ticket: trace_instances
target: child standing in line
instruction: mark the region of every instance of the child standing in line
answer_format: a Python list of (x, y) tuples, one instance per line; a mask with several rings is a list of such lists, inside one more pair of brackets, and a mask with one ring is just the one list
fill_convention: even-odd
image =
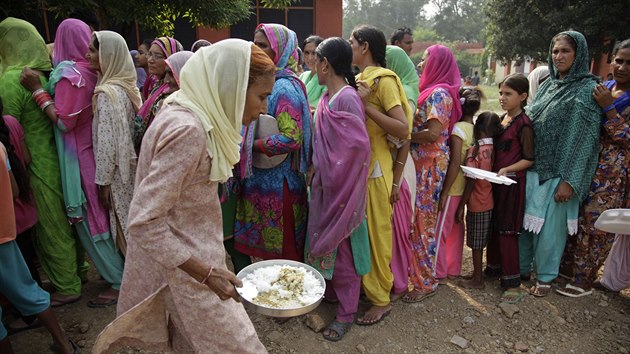
[(466, 86), (461, 88), (459, 92), (462, 109), (462, 119), (454, 125), (450, 139), (450, 146), (451, 154), (448, 168), (438, 206), (437, 232), (438, 238), (436, 256), (436, 266), (435, 270), (437, 279), (454, 278), (460, 275), (461, 269), (464, 233), (463, 224), (456, 223), (455, 214), (465, 188), (465, 179), (460, 167), (463, 163), (469, 148), (474, 144), (473, 131), (473, 116), (479, 110), (482, 96), (482, 92), (475, 87)]
[[(459, 203), (456, 213), (456, 222), (463, 226), (464, 206), (467, 206), (466, 224), (467, 230), (467, 246), (472, 249), (473, 263), (473, 273), (471, 279), (462, 280), (457, 284), (463, 287), (480, 289), (485, 287), (482, 271), (482, 261), (483, 249), (487, 246), (494, 203), (491, 183), (485, 180), (470, 178), (466, 175), (466, 184), (463, 195)], [(501, 122), (499, 116), (492, 112), (484, 112), (479, 115), (474, 126), (474, 134), (475, 144), (469, 151), (465, 162), (466, 166), (482, 169), (488, 171), (492, 170), (494, 153), (493, 140), (501, 131)]]
[(505, 78), (499, 85), (499, 99), (502, 109), (506, 112), (502, 117), (502, 132), (495, 142), (495, 157), (493, 171), (500, 175), (505, 175), (518, 183), (510, 185), (494, 185), (493, 191), (495, 204), (493, 219), (493, 228), (486, 254), (487, 260), (486, 274), (493, 273), (501, 276), (501, 286), (504, 292), (501, 298), (501, 302), (516, 303), (523, 299), (524, 293), (520, 290), (521, 280), (521, 270), (519, 260), (519, 237), (523, 224), (525, 201), (526, 170), (534, 164), (534, 134), (530, 119), (525, 113), (523, 109), (527, 103), (529, 83), (526, 77), (522, 74), (514, 74)]

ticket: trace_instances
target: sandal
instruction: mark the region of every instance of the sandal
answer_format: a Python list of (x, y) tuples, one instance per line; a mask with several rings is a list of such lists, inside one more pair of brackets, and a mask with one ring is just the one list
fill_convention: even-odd
[(508, 290), (504, 291), (501, 297), (501, 302), (504, 302), (510, 304), (516, 304), (524, 300), (524, 298), (525, 294), (521, 291), (515, 291)]
[(435, 295), (436, 291), (426, 292), (415, 291), (411, 291), (402, 297), (402, 301), (408, 303), (415, 303), (420, 302), (426, 299)]
[(552, 286), (551, 284), (543, 283), (537, 281), (536, 284), (529, 289), (529, 293), (534, 296), (539, 297), (544, 297), (548, 295), (551, 292)]
[[(335, 320), (327, 326), (324, 331), (323, 336), (325, 339), (334, 342), (340, 341), (349, 330), (353, 322), (342, 322)], [(328, 331), (328, 334), (325, 332)]]
[(575, 298), (591, 295), (592, 293), (592, 289), (587, 290), (582, 288), (578, 286), (575, 286), (570, 283), (567, 283), (563, 289), (555, 289), (557, 293), (561, 294), (562, 295), (570, 297)]
[(110, 289), (101, 293), (95, 298), (88, 301), (87, 306), (91, 308), (103, 308), (111, 306), (117, 304), (119, 292), (117, 291), (111, 291), (114, 289)]
[(356, 324), (359, 325), (365, 326), (374, 325), (380, 322), (390, 314), (392, 310), (391, 306), (389, 309), (384, 312), (378, 317), (372, 320), (367, 320), (366, 317), (370, 310), (369, 310), (360, 318), (356, 319)]

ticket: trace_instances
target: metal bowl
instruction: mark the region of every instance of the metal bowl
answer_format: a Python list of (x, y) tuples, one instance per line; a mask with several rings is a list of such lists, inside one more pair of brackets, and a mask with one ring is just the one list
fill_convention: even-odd
[[(284, 318), (294, 317), (302, 315), (312, 311), (320, 304), (323, 298), (323, 294), (318, 300), (308, 305), (298, 308), (282, 309), (274, 308), (256, 304), (242, 297), (241, 288), (236, 288), (237, 291), (243, 299), (243, 303), (248, 307), (255, 310), (258, 313), (266, 316)], [(289, 260), (275, 259), (256, 262), (246, 267), (239, 272), (236, 276), (241, 280), (245, 279), (247, 275), (253, 272), (257, 269), (277, 265), (286, 265), (305, 269), (313, 274), (318, 280), (325, 292), (326, 283), (322, 275), (315, 268), (303, 263)]]

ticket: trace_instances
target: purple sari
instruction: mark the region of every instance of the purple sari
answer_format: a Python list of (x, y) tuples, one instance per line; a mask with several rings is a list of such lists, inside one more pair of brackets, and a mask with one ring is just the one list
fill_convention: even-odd
[[(317, 108), (317, 115), (313, 138), (313, 161), (314, 172), (312, 180), (308, 225), (309, 253), (316, 257), (321, 257), (334, 251), (342, 241), (349, 237), (365, 218), (367, 185), (370, 156), (370, 145), (365, 123), (365, 116), (362, 103), (356, 91), (349, 87), (344, 87), (330, 105), (328, 91), (323, 95)], [(341, 106), (341, 96), (346, 96), (344, 102), (353, 102), (351, 110)]]

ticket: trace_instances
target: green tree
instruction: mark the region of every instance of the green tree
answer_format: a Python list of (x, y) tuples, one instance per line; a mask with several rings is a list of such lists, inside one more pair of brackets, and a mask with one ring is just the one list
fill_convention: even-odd
[(570, 29), (577, 30), (584, 34), (587, 39), (591, 54), (607, 52), (614, 43), (614, 39), (623, 39), (629, 36), (627, 27), (630, 22), (630, 12), (623, 1), (601, 0), (487, 0), (484, 9), (487, 21), (484, 31), (487, 39), (487, 45), (495, 57), (502, 60), (511, 60), (528, 57), (541, 61), (546, 61), (551, 38), (559, 32)]
[[(102, 28), (107, 28), (114, 23), (130, 23), (137, 21), (147, 28), (154, 30), (160, 35), (168, 35), (173, 33), (175, 20), (179, 18), (187, 18), (194, 25), (222, 28), (226, 27), (248, 18), (251, 13), (250, 0), (97, 0), (24, 0), (22, 1), (10, 1), (8, 6), (3, 6), (2, 10), (5, 16), (26, 17), (41, 16), (41, 7), (45, 8), (57, 17), (62, 18), (74, 13), (96, 13)], [(261, 5), (266, 7), (281, 8), (286, 7), (300, 0), (260, 0)]]
[(423, 15), (423, 7), (427, 4), (429, 0), (345, 0), (344, 5), (343, 34), (344, 38), (349, 38), (353, 28), (362, 24), (370, 24), (382, 30), (388, 40), (392, 33), (398, 28), (403, 27), (415, 28), (420, 22), (425, 21)]
[(474, 42), (478, 42), (482, 40), (482, 31), (484, 27), (483, 0), (432, 0), (432, 4), (437, 8), (437, 14), (432, 18), (433, 28), (437, 34), (446, 40), (451, 41)]

